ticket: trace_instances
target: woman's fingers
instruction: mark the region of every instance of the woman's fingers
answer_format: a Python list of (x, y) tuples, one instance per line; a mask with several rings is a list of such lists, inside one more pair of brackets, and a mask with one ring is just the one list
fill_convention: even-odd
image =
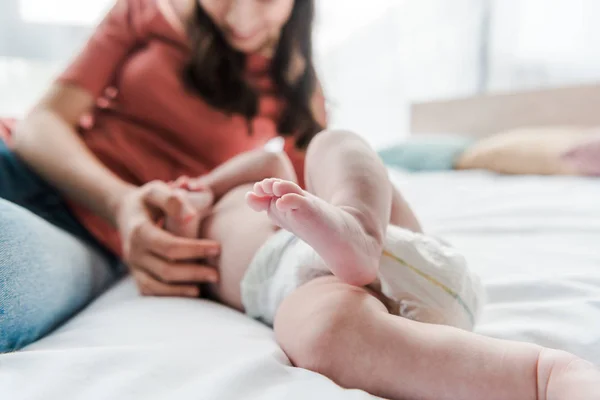
[(177, 261), (193, 260), (198, 259), (214, 257), (220, 255), (220, 247), (217, 242), (209, 240), (183, 238), (175, 236), (159, 228), (151, 222), (147, 222), (139, 227), (134, 234), (133, 240), (136, 248), (144, 247), (149, 252), (154, 254), (166, 260)]
[(147, 255), (139, 260), (139, 266), (164, 283), (174, 284), (175, 283), (206, 283), (204, 282), (215, 283), (218, 281), (218, 274), (215, 268), (210, 267), (203, 265), (191, 263), (173, 263), (165, 261), (157, 257), (151, 255)]
[(185, 195), (185, 191), (175, 189), (163, 182), (153, 182), (147, 185), (147, 190), (144, 196), (144, 201), (149, 205), (163, 211), (165, 215), (175, 218), (180, 218), (195, 214), (196, 212), (195, 208), (190, 204)]
[(158, 280), (143, 270), (138, 268), (134, 268), (131, 273), (135, 280), (139, 290), (142, 295), (147, 296), (179, 297), (184, 297), (197, 298), (200, 294), (200, 289), (194, 285), (177, 285), (167, 284)]
[[(152, 182), (144, 186), (123, 201), (118, 220), (123, 246), (124, 259), (129, 266), (142, 294), (158, 296), (172, 296), (195, 297), (199, 295), (198, 283), (211, 283), (219, 281), (216, 269), (192, 262), (194, 260), (216, 258), (220, 253), (219, 243), (212, 241), (178, 237), (164, 230), (157, 224), (156, 220), (170, 217), (179, 218), (195, 214), (195, 209), (188, 200), (188, 193), (184, 190), (175, 188), (163, 182)], [(178, 184), (184, 184), (187, 178), (183, 178)]]

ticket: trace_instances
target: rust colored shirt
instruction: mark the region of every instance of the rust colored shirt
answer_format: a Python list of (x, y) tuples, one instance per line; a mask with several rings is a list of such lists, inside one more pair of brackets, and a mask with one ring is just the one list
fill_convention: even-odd
[[(251, 122), (253, 134), (249, 135), (248, 122), (240, 115), (227, 115), (212, 107), (185, 87), (181, 75), (191, 53), (182, 23), (178, 27), (164, 10), (170, 4), (161, 0), (119, 0), (101, 23), (81, 53), (57, 80), (63, 84), (75, 85), (88, 91), (99, 100), (90, 117), (80, 130), (83, 139), (92, 152), (109, 168), (125, 181), (139, 185), (155, 180), (170, 181), (182, 175), (200, 176), (237, 154), (264, 146), (267, 141), (277, 136), (276, 127), (281, 106), (268, 75), (269, 59), (257, 55), (248, 57), (247, 71), (250, 81), (260, 93), (258, 116)], [(114, 228), (79, 204), (69, 202), (74, 214), (98, 240), (116, 254), (121, 254), (119, 236)], [(286, 140), (286, 149), (301, 177), (302, 157), (293, 151), (293, 142)]]

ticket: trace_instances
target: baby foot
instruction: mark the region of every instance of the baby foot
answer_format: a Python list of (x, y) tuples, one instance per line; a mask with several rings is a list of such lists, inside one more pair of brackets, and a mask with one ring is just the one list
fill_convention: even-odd
[(334, 206), (319, 198), (303, 190), (293, 182), (276, 179), (267, 179), (254, 185), (254, 191), (247, 193), (247, 201), (250, 207), (258, 212), (265, 211), (276, 225), (293, 233), (312, 247), (321, 257), (335, 276), (348, 283), (359, 286), (367, 285), (375, 280), (382, 251), (382, 243), (367, 232), (357, 213), (352, 210)]
[(206, 190), (191, 192), (182, 189), (178, 189), (179, 196), (185, 196), (194, 209), (192, 211), (181, 208), (181, 215), (174, 217), (169, 217), (165, 218), (165, 229), (177, 236), (189, 238), (198, 238), (202, 221), (210, 212), (214, 199), (212, 191)]

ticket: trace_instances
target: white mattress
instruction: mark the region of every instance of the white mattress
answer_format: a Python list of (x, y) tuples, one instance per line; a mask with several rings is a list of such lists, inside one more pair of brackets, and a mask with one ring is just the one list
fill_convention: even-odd
[[(0, 399), (187, 399), (301, 399), (314, 398), (339, 399), (371, 399), (366, 393), (342, 390), (323, 377), (291, 367), (267, 328), (219, 305), (183, 299), (154, 299), (138, 297), (131, 281), (127, 279), (112, 289), (82, 313), (53, 334), (19, 353), (0, 356)], [(489, 292), (489, 303), (478, 331), (490, 336), (530, 341), (570, 351), (600, 364), (600, 252), (596, 247), (600, 241), (600, 181), (571, 178), (499, 177), (479, 172), (409, 175), (393, 172), (394, 180), (399, 183), (429, 232), (442, 236), (464, 251), (473, 268), (481, 274)]]

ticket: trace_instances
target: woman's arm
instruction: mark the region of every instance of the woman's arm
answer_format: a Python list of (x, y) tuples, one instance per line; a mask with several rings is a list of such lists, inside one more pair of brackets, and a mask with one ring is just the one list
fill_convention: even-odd
[(102, 164), (87, 147), (76, 130), (82, 117), (90, 112), (95, 102), (114, 81), (122, 64), (144, 37), (148, 24), (152, 21), (154, 2), (143, 0), (117, 0), (115, 5), (94, 33), (83, 50), (55, 84), (15, 130), (14, 151), (33, 169), (71, 199), (77, 201), (116, 227), (115, 232), (104, 232), (111, 237), (121, 237), (122, 257), (130, 268), (141, 292), (147, 295), (198, 296), (198, 287), (194, 282), (216, 281), (217, 273), (214, 269), (189, 261), (219, 255), (219, 246), (216, 242), (180, 238), (163, 231), (154, 220), (163, 215), (179, 215), (181, 208), (193, 206), (166, 184), (159, 182), (152, 182), (138, 188), (123, 181)]
[(131, 187), (111, 173), (88, 149), (76, 131), (82, 116), (90, 112), (96, 101), (112, 83), (124, 61), (143, 38), (145, 28), (148, 3), (140, 0), (118, 0), (93, 33), (85, 46), (42, 99), (15, 129), (15, 152), (34, 170), (70, 198), (84, 205), (92, 211), (115, 225), (115, 204)]
[(122, 197), (133, 187), (117, 177), (96, 158), (86, 146), (75, 130), (82, 115), (90, 110), (94, 102), (93, 96), (85, 90), (74, 86), (55, 84), (40, 102), (16, 128), (14, 140), (14, 150), (29, 166), (68, 197), (84, 205), (116, 226), (116, 207)]
[(140, 290), (143, 295), (197, 297), (200, 289), (192, 283), (218, 280), (215, 269), (186, 261), (212, 256), (219, 253), (217, 243), (175, 237), (160, 229), (152, 219), (154, 215), (179, 215), (180, 209), (189, 205), (165, 184), (153, 182), (138, 188), (124, 182), (103, 165), (88, 149), (74, 129), (79, 118), (92, 104), (92, 97), (84, 90), (57, 84), (16, 129), (14, 146), (18, 155), (37, 172), (69, 197), (83, 204), (118, 228), (123, 246), (123, 258), (131, 270)]

